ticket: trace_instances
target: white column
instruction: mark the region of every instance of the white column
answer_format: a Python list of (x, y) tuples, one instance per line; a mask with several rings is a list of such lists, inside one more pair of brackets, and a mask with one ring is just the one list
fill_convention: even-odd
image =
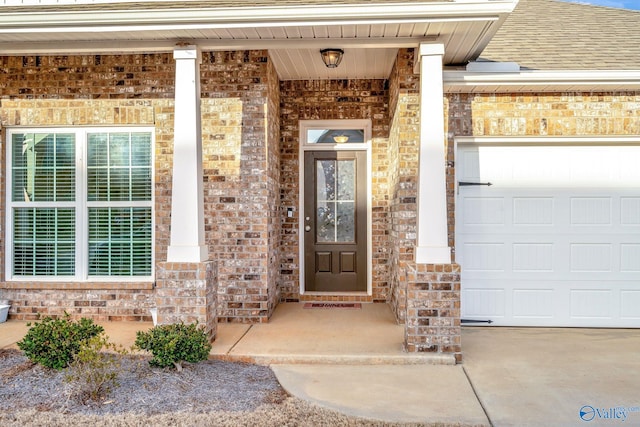
[(446, 264), (451, 263), (451, 252), (448, 246), (446, 185), (444, 115), (443, 98), (443, 66), (444, 44), (428, 44), (420, 44), (419, 50), (420, 72), (420, 139), (417, 224), (418, 238), (416, 253), (416, 262), (423, 264)]
[(204, 238), (203, 174), (202, 169), (202, 155), (199, 66), (201, 62), (200, 50), (195, 46), (187, 46), (174, 49), (174, 58), (176, 62), (174, 132), (174, 146), (171, 215), (171, 231), (167, 257), (167, 262), (200, 262), (208, 260), (208, 253)]

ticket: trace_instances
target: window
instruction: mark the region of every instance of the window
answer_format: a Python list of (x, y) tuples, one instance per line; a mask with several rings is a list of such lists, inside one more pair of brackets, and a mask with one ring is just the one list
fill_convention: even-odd
[(332, 144), (337, 143), (337, 144), (350, 143), (365, 143), (364, 129), (307, 129), (307, 143), (312, 144), (319, 144), (328, 143)]
[(152, 276), (153, 247), (152, 176), (153, 131), (146, 129), (111, 129), (57, 129), (9, 130), (7, 224), (7, 277), (11, 279), (100, 280), (112, 278), (141, 280)]
[(363, 149), (370, 145), (371, 137), (371, 124), (370, 120), (300, 120), (300, 137), (302, 149), (319, 150), (336, 150), (343, 149), (348, 150), (359, 149)]

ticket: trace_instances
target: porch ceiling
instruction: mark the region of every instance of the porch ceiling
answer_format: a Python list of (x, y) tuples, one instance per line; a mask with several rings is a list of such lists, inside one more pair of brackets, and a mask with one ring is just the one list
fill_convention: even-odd
[[(79, 2), (62, 6), (43, 0), (36, 6), (0, 6), (0, 55), (51, 54), (86, 54), (172, 51), (178, 43), (194, 44), (205, 50), (268, 49), (281, 80), (319, 79), (388, 78), (397, 50), (402, 47), (416, 47), (422, 41), (436, 41), (445, 44), (445, 64), (462, 64), (477, 58), (516, 4), (518, 0), (483, 0), (379, 2), (358, 2), (324, 5), (299, 3), (284, 7), (208, 7), (190, 2), (173, 3), (158, 1), (131, 3), (109, 3), (109, 7)], [(343, 63), (337, 69), (327, 69), (322, 62), (318, 50), (328, 47), (345, 49)]]

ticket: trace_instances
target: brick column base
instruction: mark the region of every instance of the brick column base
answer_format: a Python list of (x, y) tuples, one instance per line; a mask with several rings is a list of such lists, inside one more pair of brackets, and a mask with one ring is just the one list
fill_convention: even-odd
[(462, 361), (461, 344), (460, 296), (460, 266), (456, 264), (416, 264), (415, 269), (415, 274), (408, 274), (407, 293), (407, 306), (405, 328), (405, 349), (409, 352), (425, 352), (454, 354), (457, 362)]
[(199, 263), (179, 262), (162, 262), (157, 264), (156, 279), (156, 303), (158, 311), (158, 325), (184, 322), (188, 324), (197, 322), (203, 326), (208, 337), (213, 341), (217, 332), (217, 276), (216, 265), (213, 261)]

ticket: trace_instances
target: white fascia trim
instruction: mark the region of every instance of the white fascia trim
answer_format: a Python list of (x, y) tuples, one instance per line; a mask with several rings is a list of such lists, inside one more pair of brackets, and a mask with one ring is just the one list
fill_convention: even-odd
[[(320, 49), (326, 47), (330, 39), (241, 39), (228, 40), (208, 39), (189, 39), (189, 43), (197, 46), (203, 51), (213, 51), (259, 49)], [(68, 53), (136, 53), (141, 51), (150, 52), (172, 52), (176, 46), (176, 39), (170, 40), (126, 40), (104, 41), (74, 41), (64, 44), (64, 51)], [(356, 48), (360, 49), (371, 48), (381, 49), (414, 47), (422, 42), (436, 41), (434, 37), (426, 38), (407, 37), (391, 38), (343, 38), (339, 40), (340, 48)], [(52, 41), (50, 42), (30, 42), (26, 43), (0, 42), (0, 52), (5, 55), (22, 55), (26, 52), (33, 54), (59, 54), (61, 50), (61, 41)]]
[(498, 73), (490, 72), (444, 71), (443, 78), (445, 90), (454, 87), (458, 88), (462, 87), (490, 89), (494, 87), (515, 86), (521, 88), (525, 87), (550, 86), (588, 86), (599, 87), (632, 85), (636, 86), (640, 85), (640, 70), (564, 70), (560, 71), (523, 71), (511, 73), (507, 72)]
[(484, 19), (497, 20), (499, 16), (512, 12), (519, 0), (499, 0), (493, 1), (476, 0), (467, 2), (443, 2), (371, 4), (258, 7), (209, 8), (188, 8), (188, 2), (183, 9), (112, 10), (88, 11), (51, 11), (41, 12), (3, 13), (0, 6), (0, 33), (55, 31), (77, 32), (84, 31), (113, 31), (114, 27), (122, 31), (137, 31), (155, 29), (234, 28), (263, 26), (304, 25), (337, 25), (370, 23), (429, 22), (456, 21), (466, 19)]
[(460, 136), (454, 137), (454, 141), (457, 146), (537, 146), (541, 145), (548, 146), (587, 146), (592, 145), (596, 146), (605, 145), (609, 146), (616, 145), (640, 145), (640, 135), (612, 136), (593, 135), (591, 136), (534, 136), (530, 137), (504, 136)]

